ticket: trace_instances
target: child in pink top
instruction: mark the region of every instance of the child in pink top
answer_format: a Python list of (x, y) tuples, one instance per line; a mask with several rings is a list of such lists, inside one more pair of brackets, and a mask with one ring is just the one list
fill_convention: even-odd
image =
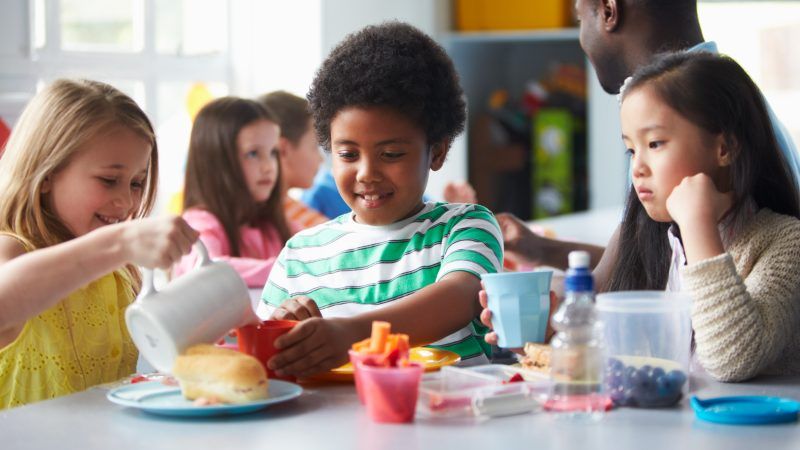
[[(213, 259), (221, 259), (231, 264), (250, 287), (260, 287), (265, 284), (277, 256), (290, 234), (283, 211), (279, 159), (277, 146), (281, 131), (271, 113), (257, 102), (241, 98), (225, 97), (209, 103), (198, 113), (193, 126), (190, 142), (184, 193), (184, 219), (197, 231)], [(197, 256), (194, 251), (174, 267), (173, 275), (178, 276), (194, 267)]]

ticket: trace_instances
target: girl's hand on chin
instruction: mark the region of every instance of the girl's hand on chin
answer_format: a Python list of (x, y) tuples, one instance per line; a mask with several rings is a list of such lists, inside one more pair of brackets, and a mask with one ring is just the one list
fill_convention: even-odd
[(733, 202), (733, 192), (723, 193), (719, 192), (710, 177), (702, 173), (694, 175), (686, 177), (674, 189), (666, 201), (666, 207), (670, 216), (682, 229), (699, 224), (716, 224), (730, 208)]

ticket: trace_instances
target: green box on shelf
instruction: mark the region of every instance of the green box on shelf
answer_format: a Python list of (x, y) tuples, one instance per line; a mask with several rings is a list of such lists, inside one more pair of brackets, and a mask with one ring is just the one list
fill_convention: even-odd
[(541, 218), (571, 212), (573, 203), (573, 136), (575, 125), (573, 115), (567, 108), (542, 108), (534, 115), (532, 124), (533, 128), (533, 162), (532, 166), (533, 218)]

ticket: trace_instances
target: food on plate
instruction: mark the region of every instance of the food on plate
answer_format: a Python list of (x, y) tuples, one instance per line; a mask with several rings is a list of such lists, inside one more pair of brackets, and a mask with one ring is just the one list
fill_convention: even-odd
[(184, 397), (190, 400), (201, 399), (198, 404), (233, 403), (244, 403), (268, 398), (268, 378), (263, 365), (254, 357), (232, 350), (211, 345), (201, 344), (192, 347), (176, 358), (173, 369), (173, 375), (177, 378)]
[(520, 363), (523, 368), (527, 370), (531, 370), (543, 372), (549, 372), (550, 370), (551, 349), (549, 345), (527, 342), (524, 347), (525, 356), (520, 359)]
[(382, 367), (407, 367), (409, 364), (409, 337), (405, 334), (391, 334), (391, 323), (380, 321), (374, 321), (372, 324), (372, 330), (371, 337), (358, 342), (352, 345), (352, 350), (359, 354), (363, 363), (368, 365)]

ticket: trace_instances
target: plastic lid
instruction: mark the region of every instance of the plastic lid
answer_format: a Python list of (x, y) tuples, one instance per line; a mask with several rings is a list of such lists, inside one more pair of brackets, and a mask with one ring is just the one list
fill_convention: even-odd
[(588, 268), (590, 263), (590, 256), (588, 252), (584, 251), (571, 251), (568, 255), (569, 268)]
[(690, 402), (698, 418), (711, 422), (727, 424), (769, 424), (794, 422), (798, 420), (798, 412), (800, 412), (800, 402), (786, 398), (763, 396), (737, 396), (710, 398), (702, 400), (693, 395)]

